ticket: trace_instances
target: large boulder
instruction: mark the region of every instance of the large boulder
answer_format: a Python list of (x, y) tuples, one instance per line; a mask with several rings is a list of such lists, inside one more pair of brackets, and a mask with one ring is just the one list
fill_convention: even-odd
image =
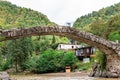
[(0, 72), (0, 80), (10, 80), (9, 77), (8, 73), (6, 72)]

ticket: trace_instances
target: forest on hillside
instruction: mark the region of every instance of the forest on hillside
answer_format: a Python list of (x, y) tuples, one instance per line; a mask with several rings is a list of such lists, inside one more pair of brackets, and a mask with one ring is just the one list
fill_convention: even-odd
[(106, 39), (114, 41), (118, 40), (120, 43), (120, 3), (116, 4), (115, 4), (111, 6), (104, 8), (103, 8), (98, 11), (93, 11), (93, 12), (86, 15), (82, 16), (76, 20), (73, 26), (74, 27), (79, 29), (82, 30), (90, 32), (94, 34), (102, 37)]
[(18, 6), (12, 4), (9, 2), (4, 1), (0, 1), (0, 28), (4, 29), (19, 27), (26, 27), (41, 26), (46, 26), (55, 25), (55, 23), (51, 22), (50, 21), (47, 17), (47, 16), (39, 12), (35, 11), (31, 9), (29, 9), (22, 7), (24, 8), (20, 7), (16, 7)]

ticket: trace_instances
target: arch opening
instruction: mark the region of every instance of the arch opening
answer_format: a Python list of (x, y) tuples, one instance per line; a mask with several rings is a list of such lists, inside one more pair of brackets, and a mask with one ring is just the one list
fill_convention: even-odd
[(112, 42), (106, 40), (90, 33), (85, 32), (74, 29), (75, 28), (66, 27), (62, 26), (64, 27), (39, 27), (25, 28), (15, 29), (5, 30), (1, 30), (0, 32), (0, 36), (4, 38), (1, 38), (0, 41), (1, 41), (13, 39), (15, 39), (28, 36), (46, 35), (54, 35), (61, 36), (73, 39), (74, 40), (81, 42), (83, 42), (92, 46), (96, 47), (101, 51), (106, 54), (107, 60), (106, 70), (107, 72), (106, 71), (107, 76), (112, 77), (119, 77), (120, 73), (120, 67), (117, 66), (120, 66), (120, 48), (119, 44)]

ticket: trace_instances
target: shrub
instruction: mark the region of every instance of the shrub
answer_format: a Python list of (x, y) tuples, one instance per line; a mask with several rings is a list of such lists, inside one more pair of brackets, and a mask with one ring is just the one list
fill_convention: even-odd
[(1, 64), (0, 65), (0, 71), (2, 71), (6, 70), (10, 68), (10, 60), (2, 60)]
[(81, 61), (79, 68), (79, 70), (88, 70), (92, 67), (91, 66), (90, 64), (92, 63), (82, 63)]
[(96, 53), (96, 57), (95, 57), (97, 61), (100, 66), (99, 67), (100, 70), (104, 70), (106, 66), (106, 55), (103, 53), (97, 50)]
[(61, 64), (61, 58), (63, 57), (63, 53), (64, 52), (60, 51), (49, 50), (44, 52), (40, 55), (38, 62), (37, 60), (37, 71), (40, 73), (52, 72), (56, 72), (60, 70), (61, 67), (62, 69)]
[(22, 68), (26, 69), (32, 72), (36, 72), (37, 70), (36, 69), (37, 63), (39, 56), (37, 55), (32, 55), (32, 57), (28, 57), (30, 58), (24, 63), (23, 62)]
[(63, 67), (70, 66), (72, 70), (76, 68), (77, 66), (76, 62), (77, 64), (79, 61), (76, 57), (73, 52), (67, 52), (66, 54), (65, 52), (64, 58), (63, 56), (62, 63)]
[(65, 53), (64, 51), (53, 50), (51, 49), (43, 52), (39, 55), (34, 55), (34, 56), (29, 58), (25, 63), (24, 65), (26, 69), (30, 70), (32, 72), (40, 73), (57, 72), (64, 71), (66, 66), (69, 66), (73, 69), (75, 69), (77, 66), (78, 59), (74, 56), (74, 53), (70, 52)]

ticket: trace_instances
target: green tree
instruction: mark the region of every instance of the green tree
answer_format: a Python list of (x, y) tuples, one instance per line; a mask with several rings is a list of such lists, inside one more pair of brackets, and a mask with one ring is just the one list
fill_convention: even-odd
[(73, 52), (66, 52), (63, 57), (62, 63), (63, 67), (70, 66), (73, 71), (77, 66), (76, 63), (79, 61), (76, 57)]
[(56, 72), (64, 71), (66, 66), (69, 66), (67, 65), (71, 66), (72, 69), (75, 69), (77, 66), (76, 62), (77, 63), (78, 63), (78, 59), (76, 58), (72, 52), (65, 53), (64, 51), (59, 51), (51, 49), (49, 50), (47, 50), (38, 55), (34, 55), (33, 57), (30, 57), (28, 61), (25, 62), (27, 63), (25, 63), (28, 70), (32, 71), (30, 72), (41, 73)]
[(114, 41), (118, 40), (120, 43), (120, 31), (113, 31), (115, 32), (111, 32), (108, 37), (110, 41), (111, 40)]
[(61, 52), (52, 50), (46, 50), (48, 51), (44, 51), (42, 54), (41, 56), (40, 54), (39, 60), (37, 62), (37, 67), (36, 67), (39, 73), (53, 72), (59, 71), (62, 67), (61, 64), (61, 60), (63, 56), (63, 52), (59, 51)]
[(95, 57), (99, 65), (99, 70), (104, 71), (102, 70), (106, 69), (106, 55), (98, 50), (97, 49), (95, 55), (96, 53), (96, 57)]
[(109, 35), (115, 32), (115, 31), (119, 32), (120, 28), (120, 23), (119, 25), (120, 19), (120, 15), (117, 15), (111, 18), (110, 19), (107, 23), (107, 27), (106, 27), (104, 32), (106, 33), (104, 34), (107, 39), (108, 39)]
[(53, 34), (52, 42), (50, 43), (55, 44), (56, 42), (56, 40), (54, 35)]
[(24, 68), (23, 63), (27, 60), (29, 55), (32, 53), (33, 49), (31, 37), (26, 37), (28, 38), (23, 38), (15, 40), (10, 41), (6, 43), (7, 50), (7, 54), (8, 54), (12, 55), (9, 57), (13, 57), (10, 59), (12, 59), (12, 63), (15, 64), (16, 72), (18, 71), (18, 66), (21, 67), (22, 70), (24, 70)]

